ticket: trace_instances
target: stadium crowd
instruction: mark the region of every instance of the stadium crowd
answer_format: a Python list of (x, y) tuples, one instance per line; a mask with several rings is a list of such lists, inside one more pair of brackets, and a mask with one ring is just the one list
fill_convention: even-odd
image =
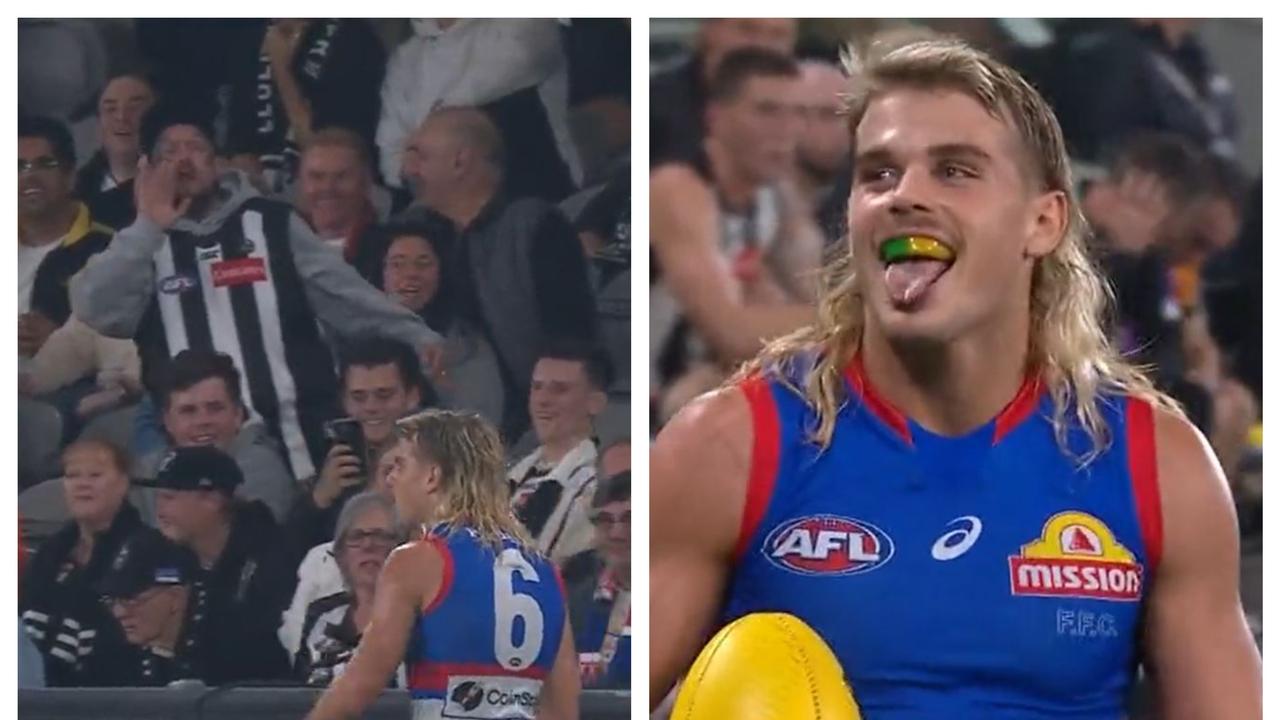
[(512, 511), (561, 569), (585, 687), (627, 688), (630, 676), (629, 273), (629, 26), (625, 20), (277, 19), (273, 20), (22, 20), (19, 27), (19, 354), (20, 672), (25, 686), (156, 686), (178, 681), (326, 686), (344, 670), (369, 618), (379, 568), (411, 531), (398, 522), (388, 482), (396, 449), (395, 420), (430, 406), (475, 411), (501, 430), (508, 452)]

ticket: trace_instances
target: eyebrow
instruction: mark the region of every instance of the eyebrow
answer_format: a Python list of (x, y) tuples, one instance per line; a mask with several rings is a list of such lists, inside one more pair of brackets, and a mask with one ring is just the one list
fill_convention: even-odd
[[(945, 143), (945, 144), (930, 146), (927, 150), (927, 154), (932, 158), (951, 158), (962, 157), (987, 163), (993, 162), (992, 156), (980, 147), (967, 143)], [(893, 159), (894, 155), (889, 149), (882, 146), (877, 146), (860, 153), (855, 157), (855, 166), (869, 164), (885, 163)]]

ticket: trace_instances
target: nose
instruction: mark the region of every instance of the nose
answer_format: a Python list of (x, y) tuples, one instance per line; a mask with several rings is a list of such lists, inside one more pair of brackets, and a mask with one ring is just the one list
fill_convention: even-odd
[(893, 215), (900, 216), (923, 212), (932, 213), (932, 206), (929, 200), (929, 187), (930, 183), (929, 174), (924, 168), (908, 167), (902, 174), (893, 190), (890, 211)]

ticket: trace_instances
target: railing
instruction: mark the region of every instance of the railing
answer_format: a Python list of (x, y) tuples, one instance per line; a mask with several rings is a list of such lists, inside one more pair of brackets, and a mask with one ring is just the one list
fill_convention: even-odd
[[(319, 697), (319, 690), (303, 688), (227, 686), (214, 689), (197, 683), (191, 685), (162, 688), (95, 688), (24, 690), (19, 691), (18, 717), (26, 720), (301, 720)], [(585, 691), (580, 700), (580, 717), (584, 720), (623, 720), (629, 717), (629, 692)], [(407, 692), (388, 690), (364, 713), (365, 720), (406, 720), (411, 716)]]

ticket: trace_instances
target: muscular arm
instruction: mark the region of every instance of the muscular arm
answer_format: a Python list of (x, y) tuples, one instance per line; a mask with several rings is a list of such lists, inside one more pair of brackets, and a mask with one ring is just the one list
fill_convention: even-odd
[(1239, 597), (1239, 545), (1235, 513), (1224, 476), (1206, 441), (1188, 421), (1158, 412), (1155, 420), (1158, 474), (1163, 515), (1164, 553), (1156, 575), (1146, 621), (1145, 641), (1146, 665), (1153, 675), (1161, 717), (1170, 720), (1190, 720), (1198, 718), (1261, 718), (1261, 659), (1248, 629)]
[(728, 388), (700, 398), (681, 411), (659, 435), (651, 451), (650, 634), (650, 707), (655, 708), (693, 661), (715, 627), (733, 561), (733, 554), (745, 501), (752, 440), (750, 413), (742, 391)]
[(542, 688), (537, 715), (538, 720), (576, 720), (579, 716), (579, 698), (581, 690), (577, 656), (574, 648), (571, 628), (569, 623), (565, 621), (560, 647), (553, 667)]
[(306, 720), (344, 720), (358, 717), (386, 687), (397, 666), (404, 660), (405, 653), (418, 612), (437, 592), (441, 583), (443, 562), (438, 552), (429, 544), (420, 543), (398, 548), (388, 558), (379, 576), (371, 619), (353, 659), (344, 672), (323, 695)]
[(741, 289), (718, 249), (718, 210), (710, 188), (688, 166), (668, 165), (656, 169), (651, 176), (651, 238), (665, 281), (699, 334), (709, 342), (721, 359), (729, 361), (746, 359), (753, 356), (765, 341), (802, 327), (814, 321), (815, 309), (805, 304), (747, 305), (743, 303)]

